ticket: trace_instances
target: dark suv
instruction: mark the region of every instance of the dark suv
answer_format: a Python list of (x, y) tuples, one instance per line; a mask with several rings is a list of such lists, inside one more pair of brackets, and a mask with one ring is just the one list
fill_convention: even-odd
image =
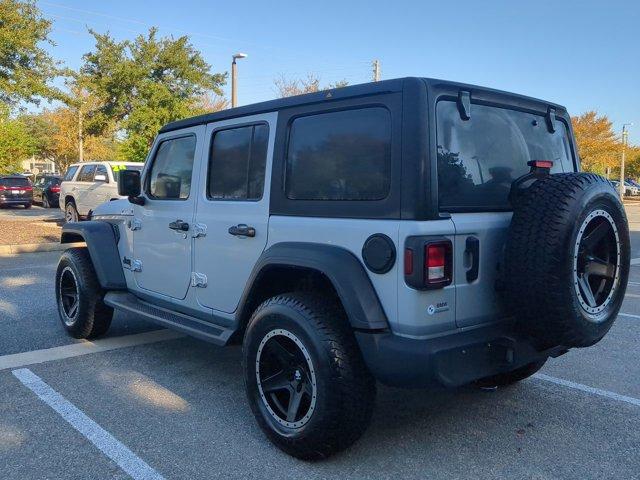
[(60, 189), (60, 185), (62, 181), (61, 175), (47, 174), (38, 177), (35, 181), (33, 186), (34, 188), (34, 197), (36, 200), (41, 202), (44, 208), (55, 208), (59, 206)]
[(22, 205), (26, 208), (31, 208), (33, 201), (33, 188), (31, 182), (26, 176), (18, 175), (0, 176), (0, 208), (9, 205)]

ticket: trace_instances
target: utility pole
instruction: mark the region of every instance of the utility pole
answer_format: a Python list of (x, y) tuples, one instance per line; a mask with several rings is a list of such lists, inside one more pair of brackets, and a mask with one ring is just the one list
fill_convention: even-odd
[(81, 102), (78, 108), (78, 124), (79, 130), (78, 134), (79, 162), (84, 162), (83, 141), (83, 121), (82, 106)]
[(625, 192), (625, 162), (626, 146), (628, 135), (628, 131), (627, 127), (634, 125), (631, 123), (624, 123), (622, 129), (622, 153), (621, 157), (620, 180), (620, 185), (619, 187), (621, 200), (624, 196)]
[(232, 56), (231, 77), (231, 104), (232, 108), (237, 106), (237, 65), (236, 63), (237, 59), (247, 58), (247, 54), (241, 53), (237, 53)]
[(380, 81), (381, 77), (380, 61), (376, 59), (374, 59), (372, 63), (373, 73), (373, 81), (376, 82)]

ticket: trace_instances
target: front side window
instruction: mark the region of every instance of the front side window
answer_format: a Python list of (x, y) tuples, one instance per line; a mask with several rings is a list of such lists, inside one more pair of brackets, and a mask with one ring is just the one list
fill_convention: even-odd
[(196, 140), (195, 135), (162, 141), (158, 148), (151, 168), (149, 186), (149, 193), (152, 198), (163, 199), (183, 200), (189, 197), (190, 192), (193, 164), (195, 156)]
[(263, 193), (269, 131), (267, 125), (259, 124), (217, 131), (213, 137), (209, 166), (208, 195), (209, 199), (254, 200), (259, 200)]
[(381, 200), (388, 196), (390, 188), (391, 156), (391, 116), (387, 109), (380, 107), (366, 108), (306, 116), (295, 119), (291, 125), (287, 157), (285, 190), (288, 198), (295, 200)]
[(529, 171), (527, 163), (532, 160), (550, 160), (554, 162), (552, 172), (573, 171), (573, 165), (567, 129), (563, 122), (557, 120), (554, 134), (548, 131), (544, 116), (509, 109), (473, 104), (471, 108), (471, 119), (461, 120), (456, 103), (452, 101), (442, 101), (437, 104), (437, 156), (439, 205), (441, 210), (472, 209), (509, 209), (508, 196), (512, 182)]
[(72, 180), (75, 174), (78, 169), (78, 166), (71, 166), (67, 171), (63, 179), (64, 181), (68, 181)]
[(95, 164), (91, 164), (93, 165), (86, 165), (82, 166), (82, 167), (79, 174), (78, 175), (77, 181), (84, 182), (93, 182), (93, 178), (95, 170)]

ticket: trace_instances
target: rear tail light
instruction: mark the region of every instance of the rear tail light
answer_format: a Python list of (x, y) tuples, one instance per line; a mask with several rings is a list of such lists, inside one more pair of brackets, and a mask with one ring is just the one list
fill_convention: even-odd
[(55, 193), (59, 193), (60, 191), (60, 186), (56, 185), (57, 186), (53, 186), (50, 188), (51, 192)]
[(444, 244), (433, 244), (425, 247), (426, 279), (428, 283), (439, 282), (445, 279), (446, 257), (446, 248)]
[(417, 289), (428, 289), (441, 288), (450, 284), (452, 280), (453, 254), (453, 248), (450, 240), (442, 237), (437, 238), (431, 237), (410, 237), (406, 240), (404, 259), (404, 268), (405, 280), (408, 285)]
[(4, 191), (7, 190), (7, 187), (0, 185), (0, 191)]
[(33, 189), (33, 187), (31, 186), (27, 186), (22, 188), (20, 188), (26, 191), (32, 191)]

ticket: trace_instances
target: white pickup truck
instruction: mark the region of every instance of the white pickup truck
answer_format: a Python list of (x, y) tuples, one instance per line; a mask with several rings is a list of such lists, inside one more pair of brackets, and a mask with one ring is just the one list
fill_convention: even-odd
[(104, 162), (88, 162), (73, 164), (69, 167), (63, 179), (61, 186), (59, 207), (65, 212), (65, 221), (72, 222), (87, 218), (96, 207), (104, 202), (122, 198), (117, 191), (117, 183), (119, 172), (125, 169), (142, 170), (143, 163), (102, 161)]

